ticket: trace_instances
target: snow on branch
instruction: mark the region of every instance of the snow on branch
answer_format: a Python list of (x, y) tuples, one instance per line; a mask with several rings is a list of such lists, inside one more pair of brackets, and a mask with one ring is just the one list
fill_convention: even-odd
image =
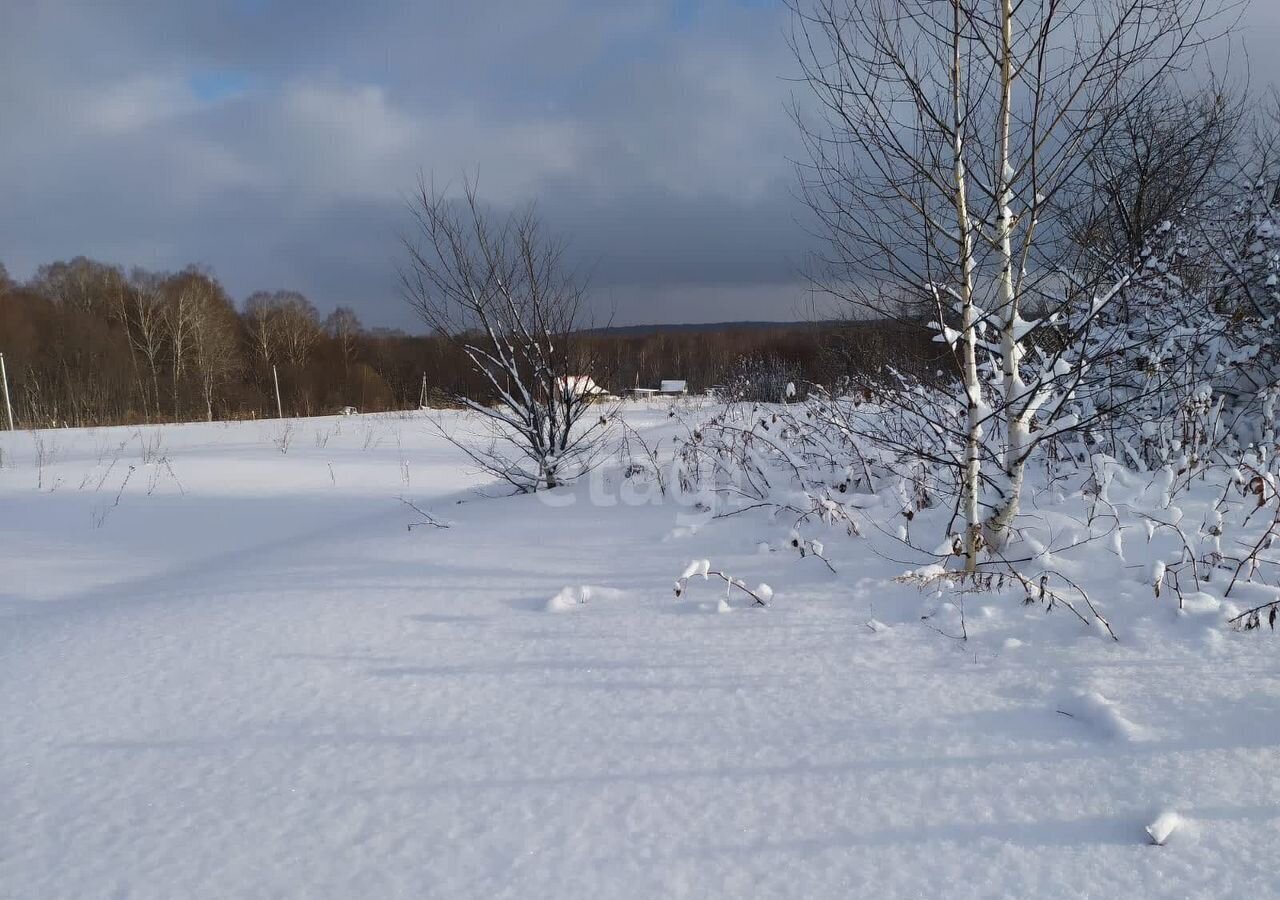
[(676, 597), (681, 597), (687, 592), (689, 579), (700, 577), (704, 579), (717, 578), (726, 584), (726, 596), (722, 602), (724, 604), (736, 589), (751, 599), (753, 605), (766, 607), (773, 596), (773, 589), (767, 584), (761, 583), (754, 589), (749, 589), (744, 581), (737, 579), (722, 571), (712, 569), (709, 559), (692, 560), (675, 583), (674, 592)]

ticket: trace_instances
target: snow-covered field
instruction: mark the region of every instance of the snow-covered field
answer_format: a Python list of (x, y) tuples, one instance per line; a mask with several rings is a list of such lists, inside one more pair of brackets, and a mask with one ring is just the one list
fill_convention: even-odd
[[(1114, 623), (1119, 643), (1067, 615), (997, 593), (966, 596), (967, 641), (954, 640), (960, 610), (893, 578), (909, 567), (876, 537), (827, 539), (834, 575), (818, 559), (787, 552), (787, 528), (755, 513), (704, 522), (688, 506), (637, 495), (614, 468), (554, 495), (488, 498), (458, 452), (417, 415), (1, 434), (0, 480), (0, 896), (7, 898), (1189, 897), (1280, 897), (1274, 844), (1280, 824), (1280, 645), (1271, 632), (1235, 633), (1211, 591), (1191, 598), (1184, 612), (1103, 544), (1074, 573)], [(753, 607), (696, 578), (678, 599), (671, 584), (693, 558), (774, 588), (769, 608)], [(629, 424), (655, 442), (673, 427), (663, 407), (627, 409)], [(1180, 817), (1165, 846), (1153, 846), (1144, 828), (1168, 811)], [(431, 528), (402, 498), (451, 527)]]

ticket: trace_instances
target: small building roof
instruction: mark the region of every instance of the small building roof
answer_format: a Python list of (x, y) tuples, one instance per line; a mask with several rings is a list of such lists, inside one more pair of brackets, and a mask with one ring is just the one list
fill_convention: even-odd
[(608, 393), (597, 384), (591, 376), (583, 375), (571, 375), (563, 378), (561, 382), (569, 392), (577, 396), (597, 395)]

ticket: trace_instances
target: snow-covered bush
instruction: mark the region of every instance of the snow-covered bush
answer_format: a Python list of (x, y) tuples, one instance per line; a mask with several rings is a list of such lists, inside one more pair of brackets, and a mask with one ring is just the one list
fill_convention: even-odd
[(774, 356), (751, 355), (739, 358), (721, 379), (721, 386), (717, 392), (723, 400), (730, 402), (747, 402), (780, 403), (804, 398), (805, 384), (799, 366), (793, 361), (784, 360)]

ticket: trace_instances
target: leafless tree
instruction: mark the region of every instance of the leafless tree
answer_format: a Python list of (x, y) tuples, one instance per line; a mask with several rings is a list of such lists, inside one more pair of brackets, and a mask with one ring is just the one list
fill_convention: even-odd
[(197, 273), (187, 272), (169, 282), (163, 317), (170, 354), (173, 414), (175, 420), (181, 419), (180, 396), (180, 385), (189, 365), (193, 349), (195, 326), (208, 286)]
[(306, 366), (312, 350), (321, 335), (318, 312), (312, 303), (303, 295), (294, 291), (277, 292), (273, 299), (276, 332), (284, 358), (296, 371)]
[(144, 418), (150, 418), (149, 395), (139, 365), (139, 350), (134, 338), (131, 314), (132, 287), (121, 273), (112, 286), (111, 292), (114, 302), (112, 316), (124, 331), (127, 339), (130, 365), (140, 401)]
[(324, 320), (324, 332), (336, 342), (343, 363), (344, 373), (348, 372), (355, 357), (356, 342), (362, 330), (360, 320), (354, 310), (346, 306), (338, 306)]
[(323, 335), (317, 310), (305, 296), (295, 291), (276, 291), (272, 292), (255, 292), (245, 301), (245, 316), (252, 356), (262, 364), (262, 376), (270, 380), (270, 366), (279, 363), (287, 363), (290, 370), (290, 379), (294, 384), (303, 414), (310, 414), (312, 403), (311, 393), (301, 375), (310, 360), (313, 349)]
[(981, 543), (1000, 545), (1019, 510), (1025, 466), (1037, 445), (1069, 426), (1063, 405), (1084, 365), (1075, 340), (1059, 341), (1059, 352), (1049, 359), (1037, 349), (1037, 335), (1055, 328), (1056, 314), (1072, 303), (1109, 303), (1125, 278), (1113, 268), (1100, 267), (1099, 281), (1085, 284), (1056, 257), (1064, 195), (1089, 157), (1117, 127), (1117, 116), (1160, 85), (1224, 24), (1217, 0), (1048, 0), (1037, 5), (1006, 0), (793, 0), (792, 45), (818, 112), (797, 105), (795, 114), (810, 155), (800, 169), (805, 198), (829, 238), (830, 253), (821, 260), (817, 276), (827, 290), (875, 313), (897, 316), (901, 297), (932, 297), (941, 333), (956, 354), (967, 414), (948, 437), (964, 449), (958, 461), (966, 566), (973, 569)]
[(216, 281), (209, 274), (196, 270), (189, 270), (181, 276), (188, 281), (184, 289), (189, 301), (189, 354), (192, 367), (198, 379), (200, 396), (207, 420), (213, 422), (215, 398), (219, 389), (237, 366), (238, 354), (236, 345), (237, 325), (234, 309)]
[(1097, 265), (1109, 266), (1119, 259), (1135, 259), (1146, 249), (1154, 230), (1165, 221), (1198, 216), (1228, 191), (1243, 162), (1240, 157), (1246, 115), (1244, 95), (1216, 82), (1189, 94), (1172, 85), (1157, 86), (1125, 108), (1114, 110), (1115, 121), (1089, 155), (1064, 204), (1065, 236), (1079, 250), (1080, 258), (1071, 268), (1083, 272)]
[(593, 411), (595, 358), (583, 350), (574, 333), (583, 312), (584, 289), (565, 264), (562, 242), (548, 236), (532, 208), (499, 219), (480, 203), (474, 183), (465, 182), (461, 198), (454, 199), (421, 181), (410, 205), (417, 232), (404, 240), (408, 261), (400, 273), (405, 298), (433, 330), (454, 340), (499, 401), (492, 406), (468, 396), (457, 400), (493, 427), (487, 444), (465, 439), (455, 441), (478, 463), (522, 492), (558, 486), (593, 464), (610, 417)]
[(244, 313), (252, 357), (264, 366), (269, 367), (275, 359), (278, 342), (273, 315), (274, 309), (273, 295), (266, 291), (256, 291), (245, 300)]
[(111, 288), (122, 280), (123, 276), (118, 268), (80, 256), (66, 262), (58, 262), (42, 266), (38, 270), (33, 281), (43, 293), (54, 298), (66, 307), (90, 314), (99, 314), (105, 311), (112, 292)]
[(141, 355), (146, 364), (151, 383), (151, 411), (158, 416), (160, 411), (159, 387), (160, 373), (163, 367), (163, 355), (165, 344), (164, 298), (164, 276), (136, 268), (130, 275), (130, 288), (128, 292), (127, 326), (131, 344), (135, 352)]

